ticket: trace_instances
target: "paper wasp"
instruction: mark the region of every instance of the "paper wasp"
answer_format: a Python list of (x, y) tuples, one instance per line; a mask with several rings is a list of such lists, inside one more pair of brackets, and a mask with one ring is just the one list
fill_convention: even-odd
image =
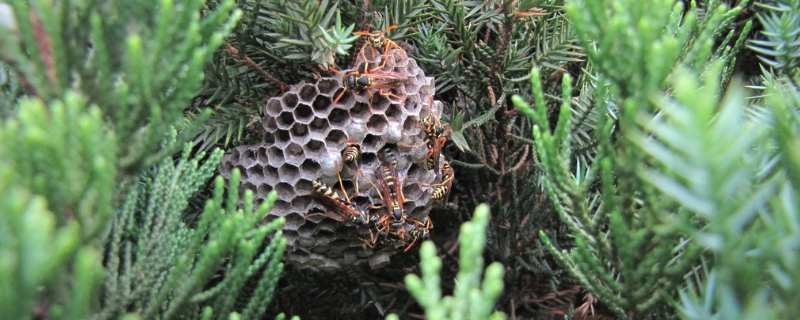
[(419, 240), (427, 240), (430, 236), (430, 231), (433, 227), (431, 220), (427, 217), (423, 218), (421, 222), (409, 217), (404, 220), (396, 222), (388, 223), (382, 225), (376, 225), (376, 232), (369, 231), (371, 235), (369, 240), (362, 239), (369, 247), (374, 248), (380, 246), (390, 245), (398, 240), (404, 240), (407, 233), (411, 240), (403, 251), (406, 252)]
[[(355, 203), (349, 198), (342, 182), (341, 176), (337, 170), (337, 176), (344, 198), (340, 197), (338, 193), (330, 187), (322, 182), (316, 179), (312, 181), (313, 192), (311, 193), (311, 197), (320, 202), (334, 209), (335, 216), (327, 213), (317, 213), (311, 215), (321, 215), (335, 220), (341, 222), (348, 220), (361, 225), (368, 225), (377, 222), (377, 217), (371, 217), (367, 210)], [(356, 179), (356, 194), (359, 193)]]
[[(379, 194), (380, 197), (389, 208), (390, 216), (394, 222), (406, 220), (407, 216), (402, 204), (405, 202), (401, 184), (397, 182), (398, 178), (398, 174), (396, 168), (396, 159), (390, 149), (384, 149), (384, 152), (378, 154), (379, 159), (382, 163), (381, 167), (382, 171), (382, 175), (379, 176), (381, 187)], [(392, 160), (387, 160), (388, 156)]]
[(437, 184), (427, 185), (423, 185), (429, 187), (434, 187), (431, 197), (431, 199), (438, 200), (443, 200), (443, 202), (446, 202), (450, 192), (454, 178), (454, 172), (448, 161), (444, 161), (444, 163), (441, 169), (443, 174), (442, 182)]
[(382, 247), (393, 243), (400, 239), (397, 235), (399, 229), (403, 226), (396, 224), (388, 226), (388, 229), (384, 226), (375, 225), (375, 232), (370, 228), (370, 239), (366, 239), (360, 238), (364, 243), (371, 248)]
[[(384, 149), (384, 152), (380, 152), (378, 156), (382, 163), (381, 168), (381, 174), (378, 175), (380, 187), (376, 186), (368, 180), (378, 191), (378, 195), (383, 204), (370, 207), (370, 209), (374, 209), (385, 208), (388, 212), (384, 215), (376, 222), (377, 228), (377, 235), (383, 234), (396, 236), (403, 241), (405, 232), (404, 227), (408, 218), (409, 218), (403, 206), (405, 202), (400, 183), (397, 182), (398, 177), (395, 165), (391, 165), (397, 160), (387, 160), (386, 152), (393, 158), (393, 155), (389, 149)], [(377, 238), (373, 237), (370, 241), (374, 244)]]
[(367, 37), (367, 45), (371, 47), (373, 51), (372, 57), (375, 57), (374, 51), (376, 48), (383, 47), (385, 56), (388, 56), (390, 49), (394, 48), (399, 49), (407, 56), (406, 51), (396, 43), (385, 36), (385, 33), (396, 28), (397, 28), (396, 24), (389, 27), (379, 32), (374, 32), (358, 31), (353, 33), (354, 35), (365, 36)]
[(344, 162), (349, 163), (355, 162), (358, 158), (360, 154), (360, 148), (358, 144), (354, 142), (350, 141), (348, 141), (348, 145), (344, 148), (342, 152), (343, 154), (343, 158)]
[(433, 98), (432, 94), (429, 98), (429, 114), (419, 120), (423, 130), (426, 133), (427, 139), (418, 145), (409, 145), (401, 144), (401, 146), (412, 148), (420, 147), (427, 144), (428, 150), (428, 154), (426, 158), (426, 167), (430, 170), (434, 170), (434, 173), (439, 174), (439, 160), (442, 148), (447, 140), (447, 136), (449, 133), (449, 128), (446, 124), (442, 124), (438, 116), (433, 111)]
[(412, 240), (409, 244), (404, 250), (406, 253), (416, 242), (416, 241), (421, 239), (424, 240), (428, 239), (430, 236), (430, 232), (429, 230), (433, 228), (433, 224), (429, 217), (424, 217), (421, 222), (414, 220), (414, 225), (407, 231)]
[[(347, 72), (343, 74), (343, 80), (345, 89), (333, 100), (332, 104), (337, 104), (346, 91), (352, 91), (358, 94), (364, 90), (370, 95), (370, 109), (371, 107), (371, 102), (374, 96), (372, 90), (377, 89), (377, 94), (387, 97), (393, 97), (401, 101), (405, 99), (386, 90), (394, 88), (400, 83), (405, 81), (409, 78), (402, 73), (389, 71), (375, 72), (383, 67), (369, 70), (368, 66), (369, 62), (365, 59), (363, 71), (356, 70)], [(330, 69), (336, 73), (341, 74), (339, 70)]]

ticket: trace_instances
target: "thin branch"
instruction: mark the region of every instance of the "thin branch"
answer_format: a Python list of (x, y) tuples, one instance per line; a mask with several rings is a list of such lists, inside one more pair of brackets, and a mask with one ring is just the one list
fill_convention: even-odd
[(223, 51), (252, 70), (268, 83), (278, 88), (282, 91), (284, 91), (289, 87), (286, 84), (274, 77), (262, 68), (246, 55), (239, 52), (239, 50), (232, 46), (228, 45), (224, 49), (223, 47)]

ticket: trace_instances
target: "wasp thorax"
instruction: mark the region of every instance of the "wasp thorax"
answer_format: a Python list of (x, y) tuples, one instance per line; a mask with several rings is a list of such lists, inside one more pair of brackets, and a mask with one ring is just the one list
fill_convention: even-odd
[(355, 80), (357, 87), (357, 88), (362, 89), (366, 88), (370, 86), (374, 83), (373, 79), (372, 79), (367, 76), (360, 76)]

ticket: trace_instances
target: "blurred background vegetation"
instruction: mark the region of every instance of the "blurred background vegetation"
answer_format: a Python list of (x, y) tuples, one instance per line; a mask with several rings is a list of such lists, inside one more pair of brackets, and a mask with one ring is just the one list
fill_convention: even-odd
[[(278, 317), (373, 319), (395, 313), (401, 318), (479, 318), (497, 309), (496, 317), (527, 319), (573, 318), (578, 319), (788, 319), (798, 313), (800, 226), (800, 5), (795, 1), (488, 0), (344, 1), (315, 0), (65, 1), (0, 0), (0, 302), (0, 314), (8, 318), (179, 318)], [(279, 262), (286, 244), (280, 238), (280, 219), (266, 226), (258, 222), (272, 203), (254, 209), (249, 195), (212, 178), (223, 151), (234, 146), (259, 142), (264, 103), (288, 85), (329, 75), (328, 67), (349, 68), (364, 39), (355, 39), (348, 30), (380, 30), (397, 25), (387, 36), (400, 44), (436, 82), (436, 99), (445, 102), (444, 119), (453, 130), (443, 152), (457, 173), (450, 200), (440, 211), (431, 245), (394, 256), (389, 267), (378, 270), (352, 267), (333, 275), (300, 272)], [(458, 231), (482, 202), (492, 214), (481, 226)], [(438, 284), (443, 309), (422, 301), (418, 287)], [(500, 288), (502, 292), (470, 311), (466, 302)], [(481, 264), (465, 264), (464, 251), (483, 253)], [(481, 287), (482, 260), (499, 263), (488, 267)]]

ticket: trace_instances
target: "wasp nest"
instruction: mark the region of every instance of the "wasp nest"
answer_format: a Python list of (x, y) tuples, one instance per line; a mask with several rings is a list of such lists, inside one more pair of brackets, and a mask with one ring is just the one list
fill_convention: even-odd
[[(229, 180), (232, 169), (238, 168), (242, 174), (241, 187), (253, 191), (257, 203), (262, 203), (272, 189), (277, 192), (277, 201), (267, 215), (267, 222), (281, 216), (287, 220), (282, 230), (288, 246), (285, 256), (287, 261), (306, 268), (333, 271), (345, 266), (368, 262), (374, 269), (389, 262), (389, 258), (407, 243), (400, 243), (380, 249), (369, 248), (362, 239), (369, 239), (369, 229), (350, 222), (340, 222), (315, 213), (331, 209), (312, 198), (312, 180), (320, 180), (341, 195), (343, 187), (353, 202), (364, 208), (382, 203), (374, 186), (378, 184), (381, 164), (377, 153), (384, 148), (390, 148), (396, 156), (398, 177), (405, 199), (404, 208), (412, 218), (421, 219), (427, 216), (435, 201), (431, 200), (432, 188), (425, 185), (441, 181), (442, 177), (427, 169), (425, 162), (428, 152), (424, 144), (426, 135), (419, 123), (421, 118), (433, 113), (438, 117), (441, 113), (441, 102), (431, 105), (435, 85), (432, 77), (426, 77), (415, 61), (400, 49), (392, 49), (386, 56), (366, 46), (355, 62), (360, 70), (373, 69), (385, 61), (385, 67), (373, 73), (390, 72), (403, 78), (381, 93), (374, 89), (351, 91), (345, 88), (342, 75), (321, 78), (315, 83), (301, 83), (291, 87), (282, 96), (271, 98), (266, 104), (263, 124), (266, 134), (262, 144), (236, 147), (223, 158), (220, 168), (222, 176)], [(354, 144), (360, 148), (360, 156), (355, 162), (344, 162), (343, 149)], [(338, 182), (337, 173), (341, 175), (342, 185)], [(360, 192), (355, 194), (356, 183)], [(332, 103), (339, 96), (338, 103)]]

